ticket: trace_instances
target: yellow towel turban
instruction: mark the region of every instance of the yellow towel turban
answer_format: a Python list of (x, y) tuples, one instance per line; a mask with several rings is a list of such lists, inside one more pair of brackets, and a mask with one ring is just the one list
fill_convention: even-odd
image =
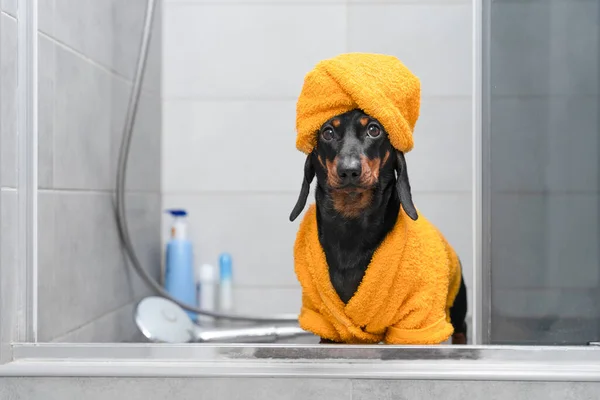
[(395, 57), (381, 54), (359, 53), (347, 53), (320, 62), (306, 75), (303, 87), (297, 103), (296, 129), (297, 133), (296, 145), (297, 149), (307, 154), (313, 150), (317, 142), (317, 133), (323, 123), (335, 116), (358, 108), (379, 121), (387, 132), (392, 145), (398, 150), (408, 153), (413, 147), (413, 130), (419, 115), (420, 105), (420, 80)]

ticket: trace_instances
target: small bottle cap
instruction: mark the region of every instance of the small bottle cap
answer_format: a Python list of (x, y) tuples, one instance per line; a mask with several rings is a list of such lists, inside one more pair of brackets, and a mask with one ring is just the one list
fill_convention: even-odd
[(227, 253), (222, 253), (219, 258), (220, 274), (220, 279), (222, 280), (226, 279), (230, 280), (232, 277), (232, 263), (231, 256)]
[(209, 264), (202, 264), (199, 269), (198, 272), (198, 277), (197, 277), (200, 282), (213, 282), (217, 281), (217, 277), (216, 268)]
[(187, 211), (183, 209), (170, 209), (165, 211), (175, 217), (183, 217), (187, 216)]

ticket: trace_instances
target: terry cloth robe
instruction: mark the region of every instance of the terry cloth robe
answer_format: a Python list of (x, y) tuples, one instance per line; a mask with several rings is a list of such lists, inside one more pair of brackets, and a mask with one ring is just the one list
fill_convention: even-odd
[(316, 214), (316, 206), (311, 204), (301, 223), (294, 245), (295, 271), (302, 288), (302, 305), (299, 321), (301, 327), (323, 338), (338, 342), (355, 344), (384, 342), (388, 344), (438, 344), (447, 340), (453, 333), (449, 312), (459, 289), (461, 278), (460, 264), (456, 253), (437, 229), (422, 215), (414, 222), (401, 209), (396, 224), (375, 252), (357, 291), (346, 305), (342, 302), (331, 283), (325, 255), (319, 241)]

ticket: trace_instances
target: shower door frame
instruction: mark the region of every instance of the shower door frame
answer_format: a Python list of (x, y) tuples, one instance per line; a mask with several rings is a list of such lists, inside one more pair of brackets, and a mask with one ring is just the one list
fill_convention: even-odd
[(489, 156), (489, 94), (485, 92), (489, 86), (489, 5), (492, 0), (473, 0), (473, 175), (474, 289), (473, 334), (474, 346), (380, 346), (314, 345), (126, 344), (78, 344), (36, 343), (37, 315), (37, 0), (18, 0), (19, 34), (19, 115), (18, 254), (19, 262), (16, 267), (0, 264), (0, 278), (16, 282), (12, 291), (0, 293), (0, 320), (5, 328), (0, 330), (0, 376), (90, 376), (225, 377), (229, 376), (399, 379), (476, 380), (600, 381), (600, 350), (583, 347), (489, 346), (489, 289), (490, 278), (489, 247), (489, 218), (489, 189), (478, 183), (488, 180), (483, 163)]
[(37, 193), (38, 189), (37, 174), (37, 126), (38, 120), (37, 111), (37, 67), (38, 45), (37, 0), (17, 0), (17, 96), (16, 100), (17, 118), (16, 124), (17, 146), (17, 231), (9, 233), (16, 236), (17, 263), (13, 265), (0, 264), (0, 280), (11, 283), (4, 286), (5, 291), (0, 291), (0, 365), (13, 359), (12, 345), (16, 342), (37, 342)]

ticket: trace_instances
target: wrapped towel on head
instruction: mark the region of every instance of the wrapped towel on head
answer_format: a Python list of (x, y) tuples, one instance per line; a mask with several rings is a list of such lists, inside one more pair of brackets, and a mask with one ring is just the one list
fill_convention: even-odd
[(392, 145), (398, 150), (408, 153), (413, 147), (413, 130), (419, 116), (420, 104), (420, 80), (394, 56), (365, 53), (347, 53), (319, 62), (314, 69), (306, 75), (301, 93), (297, 102), (296, 119), (297, 138), (296, 143), (297, 149), (307, 154), (311, 152), (316, 145), (317, 137), (316, 133), (324, 122), (335, 116), (358, 108), (379, 121), (388, 133)]

